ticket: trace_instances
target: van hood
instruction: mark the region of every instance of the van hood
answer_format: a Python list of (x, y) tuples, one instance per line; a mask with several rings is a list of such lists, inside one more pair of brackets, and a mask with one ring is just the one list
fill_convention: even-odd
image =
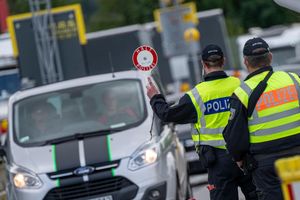
[(76, 140), (58, 144), (39, 147), (22, 148), (13, 143), (14, 147), (12, 148), (13, 162), (18, 165), (26, 168), (38, 174), (43, 173), (48, 173), (62, 171), (69, 169), (75, 169), (81, 166), (92, 166), (101, 163), (107, 163), (131, 156), (140, 146), (149, 141), (151, 137), (149, 132), (150, 128), (150, 120), (146, 120), (144, 123), (137, 127), (107, 135), (86, 138), (80, 141)]

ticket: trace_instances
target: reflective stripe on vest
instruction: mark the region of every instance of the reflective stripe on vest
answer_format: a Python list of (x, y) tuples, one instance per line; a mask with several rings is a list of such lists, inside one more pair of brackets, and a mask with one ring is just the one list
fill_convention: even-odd
[[(300, 133), (300, 109), (299, 105), (300, 95), (300, 90), (299, 81), (291, 74), (283, 72), (275, 72), (272, 76), (268, 82), (268, 86), (266, 90), (261, 96), (258, 101), (255, 108), (252, 116), (248, 120), (248, 124), (250, 135), (250, 143), (257, 143), (270, 141), (286, 137)], [(234, 92), (236, 95), (247, 108), (248, 104), (248, 100), (252, 92), (257, 85), (252, 88), (248, 85), (251, 79), (240, 85), (242, 86)], [(270, 88), (274, 88), (275, 84), (272, 79), (275, 74), (275, 78), (283, 80), (287, 80), (283, 86), (275, 89), (276, 90), (270, 90)], [(259, 74), (261, 76), (262, 80), (266, 75)]]
[(212, 140), (210, 137), (209, 140), (205, 140), (205, 135), (215, 135), (216, 137), (220, 137), (220, 133), (221, 135), (224, 128), (225, 127), (217, 128), (206, 128), (205, 116), (204, 113), (206, 112), (206, 108), (201, 97), (198, 92), (197, 88), (195, 88), (191, 90), (191, 92), (197, 104), (194, 104), (197, 106), (195, 106), (197, 111), (198, 119), (200, 119), (200, 125), (202, 125), (198, 127), (197, 123), (193, 126), (192, 127), (192, 138), (195, 143), (196, 147), (198, 145), (208, 145), (217, 147), (218, 146), (224, 146), (225, 142), (222, 137), (222, 140)]
[(205, 112), (205, 106), (196, 88), (195, 88), (191, 90), (192, 95), (197, 103), (196, 106), (197, 113), (198, 117), (199, 120), (200, 118), (201, 127), (205, 127), (206, 125), (203, 113), (201, 116), (201, 111)]
[[(200, 129), (200, 133), (203, 134), (219, 134), (223, 132), (224, 128), (225, 127), (219, 128), (207, 128), (201, 127)], [(199, 133), (197, 131), (199, 129), (194, 128), (196, 131), (193, 131), (192, 134), (198, 135)]]
[[(198, 85), (187, 93), (190, 97), (197, 112), (198, 122), (193, 125), (192, 129), (192, 138), (196, 145), (208, 145), (220, 148), (225, 148), (225, 142), (222, 133), (227, 123), (229, 116), (229, 99), (233, 92), (239, 85), (239, 80), (235, 78), (230, 77), (223, 79), (218, 79), (215, 83), (220, 85), (226, 85), (224, 92), (218, 90), (216, 94), (212, 92), (212, 94), (215, 98), (205, 94), (211, 92), (214, 82), (210, 80), (210, 83), (205, 82)], [(201, 96), (202, 91), (206, 100), (204, 102)], [(210, 121), (218, 119), (218, 122)], [(207, 90), (207, 92), (204, 91)], [(226, 115), (223, 114), (226, 113)]]

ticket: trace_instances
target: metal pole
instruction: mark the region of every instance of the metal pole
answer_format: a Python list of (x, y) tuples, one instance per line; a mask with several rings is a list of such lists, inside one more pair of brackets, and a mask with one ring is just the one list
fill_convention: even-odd
[(197, 49), (201, 49), (200, 44), (198, 44), (198, 41), (194, 41), (189, 43), (191, 50), (192, 53), (189, 55), (191, 55), (192, 63), (193, 61), (194, 75), (196, 83), (197, 84), (201, 81), (203, 81), (202, 65), (199, 65), (199, 59), (197, 53), (198, 52)]
[(202, 70), (200, 70), (200, 68), (202, 69), (202, 67), (200, 67), (199, 62), (199, 61), (198, 57), (196, 53), (194, 53), (190, 56), (192, 56), (192, 59), (194, 71), (196, 83), (197, 84), (202, 81), (203, 81), (203, 77)]
[[(29, 3), (32, 14), (32, 20), (34, 35), (38, 56), (39, 68), (40, 68), (42, 83), (45, 84), (51, 83), (63, 80), (63, 75), (61, 61), (56, 35), (55, 24), (51, 11), (51, 0), (29, 0)], [(40, 14), (39, 11), (44, 8), (46, 10), (45, 14)]]
[(53, 73), (56, 74), (55, 80), (57, 81), (61, 81), (64, 79), (62, 67), (60, 53), (57, 40), (56, 34), (56, 30), (55, 26), (53, 26), (55, 23), (53, 17), (51, 13), (51, 0), (49, 4), (48, 11), (49, 16), (50, 14), (49, 20), (50, 28), (49, 26), (49, 31), (51, 36), (52, 46), (52, 53), (54, 54), (53, 56), (54, 66), (56, 66), (56, 68), (54, 68), (55, 72)]
[(42, 83), (45, 84), (46, 84), (47, 80), (46, 79), (46, 74), (45, 69), (43, 66), (43, 60), (39, 58), (43, 57), (42, 52), (42, 45), (40, 45), (40, 39), (41, 35), (39, 33), (38, 29), (40, 29), (40, 22), (37, 15), (35, 11), (35, 10), (39, 10), (39, 9), (33, 0), (29, 0), (30, 7), (32, 14), (32, 20), (34, 35), (34, 37), (36, 45), (38, 57), (38, 61), (41, 74)]

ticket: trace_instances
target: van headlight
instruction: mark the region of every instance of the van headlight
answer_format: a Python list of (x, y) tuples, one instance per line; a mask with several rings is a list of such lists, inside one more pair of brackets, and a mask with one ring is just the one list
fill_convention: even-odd
[(156, 162), (158, 160), (159, 156), (159, 151), (160, 149), (158, 145), (152, 146), (151, 146), (148, 145), (143, 148), (139, 148), (131, 157), (129, 161), (128, 168), (133, 171), (152, 164)]
[(42, 182), (41, 181), (36, 174), (26, 169), (18, 167), (15, 167), (10, 170), (12, 175), (13, 183), (14, 186), (19, 189), (37, 189), (41, 187), (42, 186)]

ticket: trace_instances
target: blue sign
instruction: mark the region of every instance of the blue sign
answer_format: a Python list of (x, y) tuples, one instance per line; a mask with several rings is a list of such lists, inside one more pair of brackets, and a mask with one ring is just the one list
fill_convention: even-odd
[(204, 103), (205, 105), (205, 112), (204, 114), (206, 115), (218, 113), (229, 111), (230, 105), (230, 101), (229, 103), (230, 97), (225, 97), (223, 98), (214, 99)]
[(12, 94), (20, 89), (21, 85), (20, 76), (17, 70), (4, 70), (0, 72), (0, 94), (1, 96), (1, 91), (4, 90), (10, 94)]

